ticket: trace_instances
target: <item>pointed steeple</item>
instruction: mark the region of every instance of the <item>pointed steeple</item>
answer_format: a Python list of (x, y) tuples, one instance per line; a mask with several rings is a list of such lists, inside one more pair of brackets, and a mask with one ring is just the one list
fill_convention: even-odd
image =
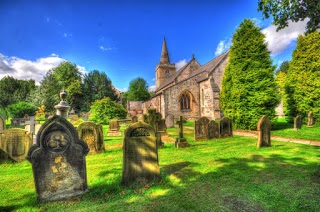
[(170, 64), (170, 62), (167, 48), (165, 36), (164, 39), (162, 47), (162, 50), (160, 62), (162, 64)]

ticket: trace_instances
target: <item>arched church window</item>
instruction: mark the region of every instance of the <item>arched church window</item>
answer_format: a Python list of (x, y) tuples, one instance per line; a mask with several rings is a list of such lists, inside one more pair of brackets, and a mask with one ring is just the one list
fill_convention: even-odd
[(182, 93), (180, 97), (180, 107), (181, 111), (190, 110), (191, 108), (191, 94), (188, 92), (186, 91)]
[(170, 77), (170, 72), (167, 70), (165, 74), (165, 77), (168, 78)]

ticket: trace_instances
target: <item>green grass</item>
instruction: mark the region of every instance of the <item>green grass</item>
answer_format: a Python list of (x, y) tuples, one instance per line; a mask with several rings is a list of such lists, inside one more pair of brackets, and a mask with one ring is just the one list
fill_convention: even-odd
[[(21, 163), (4, 162), (0, 164), (0, 211), (105, 211), (320, 211), (320, 176), (319, 153), (320, 147), (282, 142), (272, 141), (272, 147), (256, 149), (256, 139), (236, 136), (229, 138), (195, 142), (193, 138), (193, 131), (191, 126), (184, 128), (185, 136), (191, 146), (185, 149), (175, 149), (172, 143), (166, 143), (164, 148), (159, 150), (159, 162), (162, 180), (158, 182), (140, 184), (124, 187), (120, 185), (122, 170), (122, 137), (105, 137), (106, 152), (100, 154), (87, 156), (87, 174), (89, 190), (83, 196), (66, 201), (38, 204), (34, 186), (31, 165), (27, 160)], [(177, 128), (169, 128), (167, 133), (174, 138), (178, 135)], [(104, 126), (105, 133), (109, 126)]]

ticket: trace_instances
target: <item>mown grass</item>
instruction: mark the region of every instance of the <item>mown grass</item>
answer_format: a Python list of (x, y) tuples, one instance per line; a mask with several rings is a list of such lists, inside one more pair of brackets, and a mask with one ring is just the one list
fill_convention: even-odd
[[(136, 184), (128, 187), (124, 187), (120, 185), (122, 170), (122, 137), (105, 137), (106, 152), (100, 154), (87, 156), (87, 174), (89, 190), (81, 197), (71, 199), (71, 200), (40, 204), (36, 202), (36, 195), (33, 180), (31, 165), (27, 160), (21, 163), (3, 162), (0, 169), (0, 211), (12, 210), (17, 211), (144, 211), (320, 211), (320, 167), (319, 163), (320, 147), (282, 142), (272, 141), (272, 147), (256, 149), (256, 139), (236, 136), (230, 138), (205, 141), (193, 141), (193, 127), (189, 126), (184, 129), (186, 138), (191, 146), (185, 149), (175, 149), (173, 143), (166, 143), (164, 148), (159, 150), (159, 162), (162, 180), (158, 182)], [(177, 137), (178, 133), (177, 128), (168, 128), (169, 137)], [(105, 133), (108, 126), (104, 126)]]

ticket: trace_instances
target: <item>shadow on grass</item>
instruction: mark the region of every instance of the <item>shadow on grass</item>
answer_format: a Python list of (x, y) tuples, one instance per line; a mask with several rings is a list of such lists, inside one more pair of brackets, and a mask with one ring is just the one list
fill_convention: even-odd
[[(31, 208), (34, 207), (38, 207), (40, 206), (38, 202), (37, 204), (36, 195), (33, 193), (27, 193), (29, 194), (22, 195), (16, 198), (11, 200), (10, 203), (13, 202), (21, 202), (21, 204), (17, 204), (2, 206), (0, 204), (0, 211), (2, 212), (11, 211), (15, 211), (23, 207), (23, 208), (27, 207)], [(23, 200), (23, 202), (20, 201)]]

